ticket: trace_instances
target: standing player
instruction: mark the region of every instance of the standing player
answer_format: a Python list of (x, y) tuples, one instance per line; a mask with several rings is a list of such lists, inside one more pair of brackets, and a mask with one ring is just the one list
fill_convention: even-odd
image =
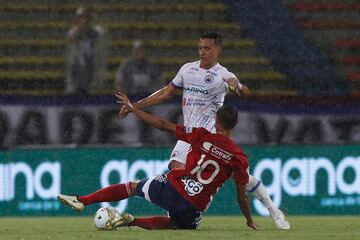
[(237, 110), (232, 107), (223, 106), (216, 112), (216, 133), (211, 133), (204, 128), (191, 128), (183, 126), (179, 126), (164, 119), (134, 108), (126, 96), (119, 92), (118, 97), (120, 102), (129, 106), (131, 111), (145, 122), (157, 128), (176, 134), (177, 138), (187, 142), (192, 146), (187, 158), (186, 165), (179, 168), (172, 169), (168, 174), (159, 175), (155, 177), (139, 181), (134, 181), (124, 184), (115, 184), (86, 196), (73, 196), (59, 195), (58, 199), (66, 205), (77, 211), (83, 210), (86, 205), (104, 201), (108, 202), (122, 200), (134, 195), (142, 197), (168, 211), (169, 216), (159, 216), (147, 218), (135, 218), (127, 213), (122, 213), (121, 217), (110, 220), (106, 225), (107, 230), (123, 226), (137, 226), (148, 229), (195, 229), (199, 226), (202, 212), (207, 210), (214, 196), (226, 180), (232, 177), (236, 183), (238, 195), (237, 199), (240, 207), (247, 221), (247, 225), (256, 230), (260, 229), (252, 220), (246, 188), (249, 178), (247, 171), (248, 167), (247, 155), (231, 140), (232, 131), (237, 122)]
[[(243, 84), (241, 84), (234, 74), (218, 63), (218, 60), (222, 50), (222, 37), (217, 33), (211, 32), (200, 35), (199, 46), (199, 52), (200, 60), (184, 64), (169, 85), (157, 91), (146, 98), (134, 103), (134, 107), (141, 109), (158, 104), (170, 98), (182, 89), (182, 107), (184, 119), (184, 125), (188, 127), (202, 127), (213, 133), (215, 132), (215, 126), (216, 112), (223, 104), (225, 96), (229, 90), (233, 91), (239, 96), (246, 96), (250, 95), (249, 89)], [(246, 189), (250, 192), (267, 208), (271, 216), (279, 229), (289, 229), (290, 225), (286, 220), (283, 213), (275, 206), (260, 181), (254, 177), (250, 175), (249, 183)], [(190, 145), (183, 141), (179, 140), (173, 150), (171, 154), (169, 165), (169, 169), (185, 165), (186, 158)], [(124, 105), (119, 113), (120, 117), (125, 117), (129, 111), (128, 105)]]

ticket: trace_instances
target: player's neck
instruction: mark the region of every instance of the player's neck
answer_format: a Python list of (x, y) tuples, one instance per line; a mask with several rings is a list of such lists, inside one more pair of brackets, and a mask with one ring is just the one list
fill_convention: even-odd
[(219, 129), (221, 130), (217, 130), (217, 133), (226, 137), (230, 139), (232, 139), (232, 130), (227, 130)]
[(200, 64), (200, 68), (205, 69), (207, 70), (212, 68), (218, 64), (218, 62), (214, 62), (216, 63), (213, 63), (205, 65), (201, 63)]

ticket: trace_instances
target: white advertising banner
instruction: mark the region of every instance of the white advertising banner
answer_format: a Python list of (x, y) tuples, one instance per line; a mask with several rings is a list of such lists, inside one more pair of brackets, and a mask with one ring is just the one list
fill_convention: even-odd
[[(156, 145), (161, 146), (171, 146), (175, 141), (173, 136), (142, 124), (136, 117), (130, 114), (125, 119), (118, 119), (118, 107), (113, 105), (77, 105), (73, 106), (63, 105), (36, 106), (20, 105), (1, 105), (0, 110), (0, 147), (5, 147), (22, 145), (63, 144), (120, 144), (128, 146)], [(305, 114), (276, 112), (272, 113), (239, 109), (239, 121), (233, 136), (236, 142), (242, 144), (276, 144), (283, 143), (287, 144), (298, 143), (314, 144), (321, 143), (343, 143), (360, 142), (360, 114), (338, 114), (315, 113)], [(182, 120), (181, 109), (178, 104), (167, 104), (154, 107), (148, 111), (181, 124)]]

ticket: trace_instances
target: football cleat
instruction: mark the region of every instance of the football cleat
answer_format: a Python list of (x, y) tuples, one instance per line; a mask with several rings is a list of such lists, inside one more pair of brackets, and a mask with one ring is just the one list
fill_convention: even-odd
[(61, 194), (57, 196), (58, 200), (62, 202), (65, 205), (70, 207), (75, 211), (78, 213), (82, 211), (85, 207), (85, 205), (76, 198), (78, 197), (74, 196), (62, 195)]
[(286, 230), (290, 229), (290, 225), (288, 221), (285, 219), (285, 215), (283, 214), (281, 210), (277, 209), (275, 212), (275, 214), (271, 214), (271, 216), (275, 223), (278, 229)]
[(114, 218), (109, 220), (106, 224), (106, 230), (112, 230), (119, 227), (123, 227), (130, 226), (130, 224), (134, 221), (134, 217), (130, 214), (125, 212), (121, 214), (120, 217)]

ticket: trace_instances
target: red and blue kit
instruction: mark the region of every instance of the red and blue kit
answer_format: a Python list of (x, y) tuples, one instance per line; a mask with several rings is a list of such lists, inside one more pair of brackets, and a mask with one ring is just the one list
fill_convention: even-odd
[(185, 169), (174, 169), (167, 174), (168, 179), (178, 193), (191, 203), (194, 206), (201, 211), (206, 211), (210, 204), (214, 196), (227, 179), (232, 177), (237, 184), (246, 185), (250, 179), (247, 171), (248, 167), (248, 159), (246, 154), (230, 139), (222, 135), (211, 133), (204, 128), (193, 128), (182, 126), (177, 126), (176, 133), (178, 139), (187, 142), (192, 146), (187, 157)]

